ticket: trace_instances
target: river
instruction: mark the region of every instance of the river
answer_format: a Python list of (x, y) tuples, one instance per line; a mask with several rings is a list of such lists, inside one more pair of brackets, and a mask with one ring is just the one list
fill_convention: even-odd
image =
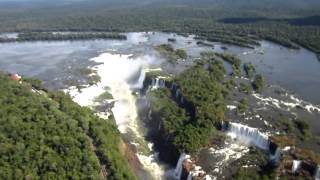
[[(0, 43), (0, 70), (17, 73), (26, 76), (42, 79), (48, 87), (54, 89), (68, 89), (75, 101), (84, 106), (93, 106), (94, 98), (101, 94), (108, 88), (115, 101), (113, 112), (115, 119), (120, 131), (127, 140), (138, 149), (137, 154), (146, 171), (155, 179), (161, 179), (165, 176), (165, 172), (168, 168), (157, 159), (157, 154), (152, 147), (152, 142), (146, 141), (144, 127), (138, 115), (137, 99), (141, 97), (135, 93), (142, 87), (145, 72), (164, 69), (172, 73), (178, 73), (193, 62), (203, 51), (226, 52), (238, 55), (243, 62), (252, 62), (258, 71), (265, 76), (269, 84), (275, 84), (281, 86), (305, 100), (315, 104), (320, 104), (320, 95), (316, 92), (320, 87), (320, 64), (315, 54), (305, 49), (293, 50), (265, 41), (261, 41), (261, 47), (250, 49), (218, 43), (213, 43), (215, 47), (199, 46), (193, 36), (185, 37), (167, 33), (127, 33), (128, 40), (103, 40), (40, 42)], [(155, 51), (154, 47), (161, 44), (168, 43), (168, 38), (175, 38), (176, 42), (171, 44), (176, 48), (185, 49), (190, 56), (187, 61), (181, 62), (179, 66), (175, 66), (165, 63), (164, 59)], [(88, 67), (95, 69), (102, 80), (97, 85), (87, 86), (80, 93), (65, 82), (73, 80), (86, 85), (85, 81), (75, 73), (79, 69)]]

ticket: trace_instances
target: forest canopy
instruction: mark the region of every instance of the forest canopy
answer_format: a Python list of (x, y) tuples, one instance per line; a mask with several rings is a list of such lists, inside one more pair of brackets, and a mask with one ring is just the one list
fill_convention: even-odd
[(101, 119), (94, 115), (90, 109), (81, 107), (72, 101), (70, 97), (61, 92), (51, 92), (42, 87), (40, 82), (32, 79), (23, 79), (22, 83), (10, 79), (7, 74), (0, 73), (0, 124), (0, 179), (101, 179), (105, 178), (112, 179), (135, 179), (135, 177), (130, 169), (126, 160), (119, 150), (120, 135), (112, 120), (107, 120)]

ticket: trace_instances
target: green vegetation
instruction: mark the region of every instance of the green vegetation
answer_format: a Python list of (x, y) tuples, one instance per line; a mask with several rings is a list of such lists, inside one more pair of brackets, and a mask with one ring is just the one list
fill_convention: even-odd
[(300, 138), (303, 140), (306, 140), (312, 137), (312, 135), (310, 127), (308, 123), (302, 120), (295, 120), (294, 122), (296, 126), (300, 132), (301, 134)]
[(161, 120), (162, 128), (165, 137), (181, 152), (194, 152), (199, 150), (204, 147), (209, 143), (209, 139), (213, 137), (216, 132), (216, 127), (219, 127), (221, 121), (224, 117), (225, 107), (224, 100), (225, 96), (224, 92), (225, 88), (223, 85), (225, 70), (221, 61), (200, 61), (199, 64), (192, 67), (186, 70), (172, 81), (176, 82), (179, 86), (185, 102), (189, 102), (190, 107), (179, 107), (177, 103), (171, 99), (172, 95), (168, 89), (153, 91), (151, 94), (151, 102), (153, 112), (158, 114)]
[(100, 32), (86, 32), (76, 33), (72, 32), (68, 33), (62, 33), (42, 32), (26, 32), (22, 33), (19, 33), (18, 38), (14, 39), (6, 38), (0, 38), (0, 42), (9, 42), (20, 41), (18, 42), (25, 41), (51, 41), (72, 40), (79, 40), (98, 39), (112, 39), (125, 40), (127, 39), (126, 35), (118, 34), (120, 33)]
[(237, 85), (236, 82), (235, 78), (233, 75), (229, 80), (225, 81), (224, 84), (227, 90), (233, 90), (236, 86)]
[(99, 75), (98, 76), (96, 70), (94, 70), (90, 68), (83, 68), (81, 69), (77, 69), (73, 72), (72, 72), (75, 76), (84, 77), (86, 78), (88, 83), (90, 84), (88, 85), (92, 85), (97, 83), (100, 82), (101, 79)]
[(246, 75), (248, 78), (252, 78), (255, 72), (256, 72), (255, 68), (251, 62), (249, 63), (245, 63), (243, 66), (244, 72), (245, 70)]
[(187, 54), (185, 50), (181, 49), (177, 49), (175, 52), (176, 56), (180, 59), (186, 59), (187, 58)]
[[(320, 54), (319, 20), (319, 3), (315, 6), (309, 5), (309, 2), (301, 3), (295, 8), (279, 5), (283, 2), (264, 3), (258, 2), (266, 6), (257, 5), (259, 6), (251, 5), (256, 2), (231, 2), (220, 1), (212, 2), (204, 1), (193, 3), (189, 1), (162, 2), (146, 3), (143, 1), (139, 4), (137, 1), (124, 3), (117, 6), (110, 2), (94, 0), (96, 1), (74, 3), (72, 6), (68, 4), (59, 6), (53, 5), (35, 6), (31, 7), (15, 3), (11, 6), (4, 4), (0, 5), (0, 16), (1, 17), (0, 32), (46, 32), (50, 31), (105, 32), (156, 31), (176, 32), (179, 34), (195, 34), (201, 39), (205, 39), (233, 44), (251, 48), (257, 45), (259, 40), (266, 39), (276, 42), (291, 48), (296, 48), (298, 44)], [(132, 3), (136, 3), (140, 5), (133, 6)]]
[(279, 120), (278, 120), (281, 126), (283, 126), (283, 130), (287, 132), (288, 134), (292, 134), (294, 130), (295, 127), (294, 126), (293, 122), (286, 117), (285, 116), (281, 116)]
[(312, 136), (311, 128), (307, 122), (299, 119), (293, 120), (291, 120), (284, 116), (281, 116), (277, 123), (288, 135), (296, 137), (296, 139), (300, 139), (301, 141), (305, 141), (310, 139)]
[(106, 100), (110, 100), (113, 99), (112, 93), (111, 95), (107, 90), (106, 88), (106, 91), (95, 98), (94, 101), (97, 102), (101, 103)]
[[(236, 173), (233, 175), (233, 179), (240, 180), (261, 180), (259, 179), (266, 180), (271, 180), (276, 179), (276, 172), (274, 168), (269, 166), (268, 167), (269, 159), (270, 158), (268, 154), (258, 149), (254, 148), (250, 149), (249, 153), (246, 154), (238, 160), (235, 162), (238, 163), (234, 166), (238, 168)], [(241, 163), (242, 164), (254, 164), (254, 166), (246, 167), (242, 167)]]
[[(131, 171), (126, 160), (120, 152), (119, 148), (120, 136), (118, 131), (112, 120), (104, 120), (97, 117), (90, 109), (81, 107), (72, 101), (70, 97), (61, 92), (51, 92), (41, 87), (40, 81), (24, 78), (22, 85), (15, 81), (10, 80), (6, 74), (0, 74), (0, 123), (2, 124), (0, 128), (0, 149), (1, 153), (0, 162), (0, 179), (102, 179), (106, 178), (111, 179), (136, 179)], [(102, 176), (102, 172), (107, 172), (107, 177)], [(42, 90), (37, 92), (31, 89)]]
[(248, 110), (249, 104), (248, 99), (247, 98), (243, 98), (239, 103), (237, 108), (239, 113), (244, 113)]
[(230, 54), (220, 53), (215, 53), (215, 55), (221, 58), (225, 61), (231, 64), (233, 68), (234, 74), (239, 75), (241, 71), (240, 69), (241, 61), (238, 57), (235, 56)]
[(194, 127), (191, 123), (190, 117), (183, 108), (181, 108), (171, 99), (171, 95), (169, 89), (164, 89), (151, 92), (151, 97), (152, 109), (153, 113), (159, 113), (162, 126), (162, 130), (163, 132), (162, 136), (166, 138), (169, 143), (174, 145), (177, 150), (184, 151), (192, 152), (194, 151), (198, 151), (200, 146), (201, 147), (205, 146), (207, 142), (207, 138), (210, 132), (201, 131), (200, 127), (198, 128)]
[(196, 39), (209, 40), (207, 41), (217, 42), (221, 42), (227, 44), (236, 45), (242, 47), (250, 48), (253, 49), (254, 47), (255, 46), (260, 45), (257, 40), (258, 39), (253, 39), (249, 37), (242, 36), (238, 36), (231, 34), (230, 34), (223, 32), (216, 31), (216, 32), (211, 33), (207, 32), (197, 33), (198, 37), (196, 37)]
[(250, 94), (252, 91), (252, 86), (246, 83), (242, 82), (241, 81), (239, 89), (241, 93), (242, 92), (248, 94)]
[(187, 54), (185, 50), (181, 49), (179, 49), (175, 50), (172, 46), (171, 44), (164, 44), (157, 46), (156, 49), (161, 54), (167, 58), (170, 63), (174, 63), (179, 60), (188, 58), (187, 57)]
[(197, 41), (197, 45), (208, 46), (209, 47), (213, 47), (213, 45), (209, 43), (203, 42), (205, 41)]
[(261, 74), (257, 74), (255, 77), (254, 82), (253, 80), (252, 85), (255, 91), (260, 92), (261, 92), (264, 87), (264, 80)]
[[(234, 176), (234, 179), (239, 180), (272, 180), (277, 179), (275, 173), (267, 174), (260, 169), (261, 170), (257, 170), (257, 169), (252, 167), (246, 168), (241, 167)], [(281, 177), (280, 179), (282, 179)]]

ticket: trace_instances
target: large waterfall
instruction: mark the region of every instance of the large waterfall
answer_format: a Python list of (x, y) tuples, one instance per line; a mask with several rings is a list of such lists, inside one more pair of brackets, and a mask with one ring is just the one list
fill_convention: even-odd
[(232, 136), (231, 137), (236, 139), (242, 142), (247, 144), (251, 144), (256, 146), (260, 148), (265, 150), (269, 150), (269, 141), (268, 136), (262, 133), (256, 128), (254, 128), (240, 124), (236, 123), (231, 123), (231, 121), (228, 125), (228, 135)]
[[(69, 91), (71, 96), (73, 96), (73, 100), (83, 106), (90, 106), (94, 104), (94, 99), (98, 96), (106, 91), (106, 88), (110, 94), (111, 93), (114, 99), (114, 106), (112, 110), (117, 126), (121, 133), (125, 134), (129, 134), (132, 138), (131, 144), (134, 144), (138, 150), (137, 155), (145, 170), (146, 170), (152, 175), (153, 179), (161, 179), (164, 174), (163, 168), (157, 160), (155, 153), (149, 144), (152, 144), (146, 141), (143, 133), (140, 129), (140, 125), (138, 121), (137, 97), (134, 93), (134, 90), (138, 90), (142, 88), (145, 77), (145, 71), (151, 63), (152, 59), (148, 56), (136, 57), (133, 60), (130, 55), (125, 55), (106, 53), (104, 53), (99, 56), (90, 60), (99, 64), (94, 67), (101, 79), (101, 80), (98, 84), (81, 89), (80, 93), (77, 89)], [(155, 86), (161, 86), (160, 82), (155, 82)]]

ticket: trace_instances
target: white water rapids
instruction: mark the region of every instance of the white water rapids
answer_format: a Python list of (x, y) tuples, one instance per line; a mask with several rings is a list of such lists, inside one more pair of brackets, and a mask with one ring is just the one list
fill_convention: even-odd
[(138, 89), (142, 87), (145, 76), (145, 72), (154, 61), (151, 56), (142, 56), (131, 58), (131, 55), (124, 55), (107, 53), (104, 53), (90, 60), (99, 64), (92, 68), (97, 71), (97, 74), (101, 77), (101, 81), (95, 85), (86, 87), (79, 92), (76, 88), (70, 88), (68, 91), (73, 98), (73, 100), (82, 106), (92, 106), (94, 103), (94, 99), (106, 91), (105, 89), (108, 88), (108, 92), (112, 94), (115, 102), (114, 106), (112, 110), (117, 125), (120, 132), (123, 134), (130, 132), (134, 136), (132, 144), (136, 146), (145, 146), (149, 152), (147, 154), (139, 151), (137, 155), (145, 170), (149, 172), (154, 179), (161, 179), (164, 174), (164, 168), (157, 162), (157, 158), (152, 149), (152, 145), (148, 144), (139, 129), (138, 116), (138, 110), (136, 104), (136, 96), (132, 93), (134, 93), (133, 89)]

